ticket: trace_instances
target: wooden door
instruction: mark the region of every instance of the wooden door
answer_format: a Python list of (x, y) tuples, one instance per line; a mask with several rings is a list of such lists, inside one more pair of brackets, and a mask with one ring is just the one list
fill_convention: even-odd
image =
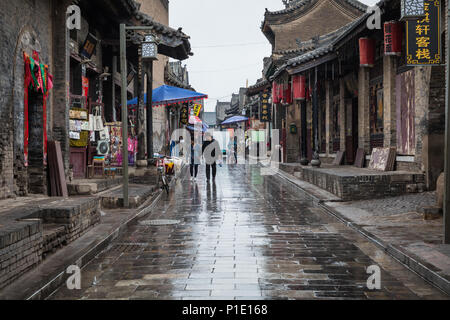
[(415, 116), (415, 90), (414, 69), (413, 69), (400, 74), (396, 76), (396, 110), (397, 120), (396, 118), (397, 126), (397, 150), (399, 154), (406, 155), (414, 155), (415, 151), (415, 124), (414, 120)]
[(86, 154), (87, 148), (77, 148), (71, 147), (70, 150), (70, 165), (72, 166), (73, 170), (73, 174), (74, 178), (85, 178), (86, 176)]

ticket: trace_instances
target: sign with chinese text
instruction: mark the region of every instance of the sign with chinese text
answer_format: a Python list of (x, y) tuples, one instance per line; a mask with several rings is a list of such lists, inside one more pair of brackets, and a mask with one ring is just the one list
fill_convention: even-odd
[(440, 1), (424, 0), (424, 7), (425, 15), (415, 20), (409, 20), (406, 22), (407, 42), (407, 65), (436, 65), (441, 64), (441, 48), (440, 25)]
[(270, 93), (266, 92), (265, 92), (261, 94), (261, 98), (260, 117), (260, 121), (263, 122), (270, 122), (271, 120), (271, 104), (269, 103)]
[(193, 115), (198, 117), (199, 116), (202, 109), (202, 105), (200, 104), (194, 104), (193, 109)]
[(189, 114), (188, 106), (187, 105), (183, 105), (181, 108), (180, 113), (180, 124), (182, 125), (186, 125), (188, 124)]
[(80, 54), (88, 59), (90, 59), (94, 53), (98, 40), (91, 34), (89, 33), (87, 36), (80, 53), (82, 53)]

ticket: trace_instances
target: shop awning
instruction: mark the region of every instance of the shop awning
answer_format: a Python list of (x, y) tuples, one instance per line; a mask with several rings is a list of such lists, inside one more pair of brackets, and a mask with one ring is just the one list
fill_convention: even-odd
[[(166, 106), (174, 104), (196, 101), (209, 98), (206, 94), (200, 93), (193, 91), (176, 87), (168, 86), (169, 85), (164, 85), (153, 90), (152, 97), (152, 106)], [(137, 105), (138, 98), (136, 97), (133, 99), (128, 101), (128, 106), (133, 105)], [(144, 103), (147, 103), (147, 93), (144, 96)]]

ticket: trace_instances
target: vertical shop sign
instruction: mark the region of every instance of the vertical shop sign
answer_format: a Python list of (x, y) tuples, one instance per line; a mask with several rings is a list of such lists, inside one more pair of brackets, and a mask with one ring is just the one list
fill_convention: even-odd
[(429, 0), (424, 0), (424, 7), (425, 15), (415, 20), (409, 20), (406, 22), (407, 38), (407, 65), (436, 65), (441, 64), (441, 48), (440, 25), (440, 1), (438, 0), (433, 1)]

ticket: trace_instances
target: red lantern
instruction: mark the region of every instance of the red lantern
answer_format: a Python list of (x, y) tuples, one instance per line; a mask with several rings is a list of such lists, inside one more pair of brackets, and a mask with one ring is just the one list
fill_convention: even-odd
[(359, 39), (360, 61), (360, 66), (363, 67), (372, 67), (374, 66), (375, 56), (375, 41), (374, 39), (366, 38), (361, 38)]
[(397, 21), (391, 21), (384, 23), (384, 49), (385, 55), (401, 55), (402, 49), (402, 23)]
[(291, 84), (289, 83), (283, 85), (283, 99), (284, 103), (288, 104), (292, 104), (292, 93)]
[(293, 98), (296, 100), (305, 100), (306, 98), (306, 77), (302, 75), (298, 75), (293, 77)]
[(273, 103), (276, 104), (280, 103), (279, 86), (275, 81), (272, 84), (272, 95)]

